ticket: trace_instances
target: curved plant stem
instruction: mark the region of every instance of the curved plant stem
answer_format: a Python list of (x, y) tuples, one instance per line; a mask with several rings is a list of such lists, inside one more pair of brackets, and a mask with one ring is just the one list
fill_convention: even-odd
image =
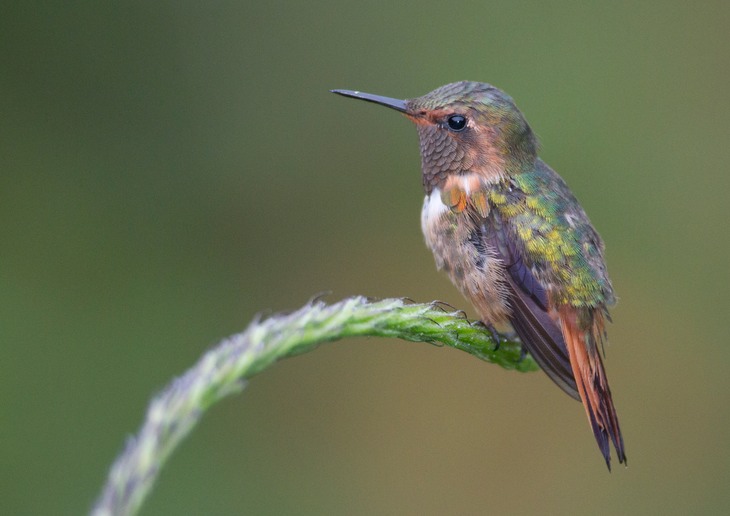
[(303, 353), (322, 343), (355, 336), (393, 337), (406, 340), (441, 344), (456, 348), (508, 369), (531, 371), (539, 369), (529, 356), (521, 358), (520, 344), (516, 341), (502, 340), (498, 348), (490, 333), (480, 326), (469, 322), (463, 314), (439, 303), (417, 304), (400, 299), (371, 301), (363, 297), (353, 297), (331, 305), (315, 301), (292, 313), (253, 321), (244, 332), (229, 337), (204, 354), (198, 362), (182, 376), (176, 379), (150, 402), (145, 421), (137, 435), (129, 439), (124, 449), (111, 468), (107, 482), (92, 511), (93, 516), (135, 514), (149, 493), (162, 466), (177, 446), (192, 429), (208, 408), (226, 396), (241, 391), (247, 379), (270, 366), (279, 359)]

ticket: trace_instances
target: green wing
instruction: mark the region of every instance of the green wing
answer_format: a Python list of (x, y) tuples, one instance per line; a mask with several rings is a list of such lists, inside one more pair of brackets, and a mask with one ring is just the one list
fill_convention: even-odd
[(538, 159), (532, 171), (515, 175), (504, 189), (495, 191), (489, 199), (502, 215), (517, 252), (521, 255), (536, 277), (548, 291), (552, 302), (557, 305), (568, 305), (578, 308), (604, 308), (614, 303), (613, 290), (605, 268), (603, 256), (603, 243), (584, 211), (565, 183), (551, 168)]
[(605, 310), (605, 306), (613, 301), (613, 292), (603, 264), (603, 244), (584, 212), (562, 179), (539, 159), (532, 171), (515, 176), (499, 188), (489, 190), (489, 202), (496, 209), (488, 218), (488, 227), (484, 228), (484, 236), (505, 267), (511, 310), (510, 322), (529, 352), (553, 381), (575, 399), (579, 398), (568, 351), (556, 313), (557, 307), (568, 305), (584, 315), (583, 319), (586, 329), (591, 328), (595, 309)]

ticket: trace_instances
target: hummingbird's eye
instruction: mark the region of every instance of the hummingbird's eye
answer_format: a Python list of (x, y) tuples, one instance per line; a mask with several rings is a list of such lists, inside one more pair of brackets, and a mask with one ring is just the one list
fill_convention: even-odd
[(450, 115), (447, 120), (447, 125), (451, 130), (456, 132), (461, 131), (465, 128), (467, 124), (467, 118), (461, 115)]

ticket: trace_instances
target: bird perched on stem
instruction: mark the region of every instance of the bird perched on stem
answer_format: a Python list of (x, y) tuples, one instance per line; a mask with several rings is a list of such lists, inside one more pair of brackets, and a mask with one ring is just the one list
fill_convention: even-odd
[(472, 302), (483, 323), (495, 333), (495, 325), (509, 323), (532, 356), (552, 380), (569, 395), (582, 402), (601, 453), (610, 469), (610, 440), (614, 445), (619, 462), (626, 463), (624, 444), (600, 352), (605, 335), (605, 321), (609, 320), (608, 308), (615, 300), (603, 257), (604, 244), (564, 180), (537, 156), (537, 138), (509, 95), (489, 84), (465, 81), (446, 85), (418, 98), (401, 100), (349, 90), (332, 90), (338, 94), (379, 104), (399, 111), (416, 124), (419, 135), (425, 197), (422, 213), (422, 231), (439, 269), (444, 270), (461, 293)]

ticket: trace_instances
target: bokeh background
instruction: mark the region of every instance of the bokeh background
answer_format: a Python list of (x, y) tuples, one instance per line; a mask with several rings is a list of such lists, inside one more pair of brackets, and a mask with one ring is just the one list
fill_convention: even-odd
[(241, 330), (258, 311), (295, 309), (322, 290), (333, 300), (356, 294), (443, 300), (472, 312), (444, 276), (437, 273), (420, 234), (420, 176), (416, 131), (397, 113), (331, 95), (330, 88), (352, 88), (395, 97), (416, 97), (444, 83), (466, 79), (490, 82), (510, 92), (542, 140), (542, 157), (565, 177), (607, 242), (610, 272), (620, 298), (610, 330), (607, 365), (626, 440), (630, 466), (607, 473), (581, 409), (541, 374), (510, 373), (453, 350), (379, 339), (345, 341), (278, 364), (253, 380), (245, 392), (215, 407), (169, 462), (142, 514), (715, 514), (730, 511), (729, 266), (728, 81), (730, 4), (670, 2), (132, 2), (4, 2), (0, 11), (0, 514), (82, 514), (89, 510), (123, 441), (137, 430), (149, 398), (220, 338)]

